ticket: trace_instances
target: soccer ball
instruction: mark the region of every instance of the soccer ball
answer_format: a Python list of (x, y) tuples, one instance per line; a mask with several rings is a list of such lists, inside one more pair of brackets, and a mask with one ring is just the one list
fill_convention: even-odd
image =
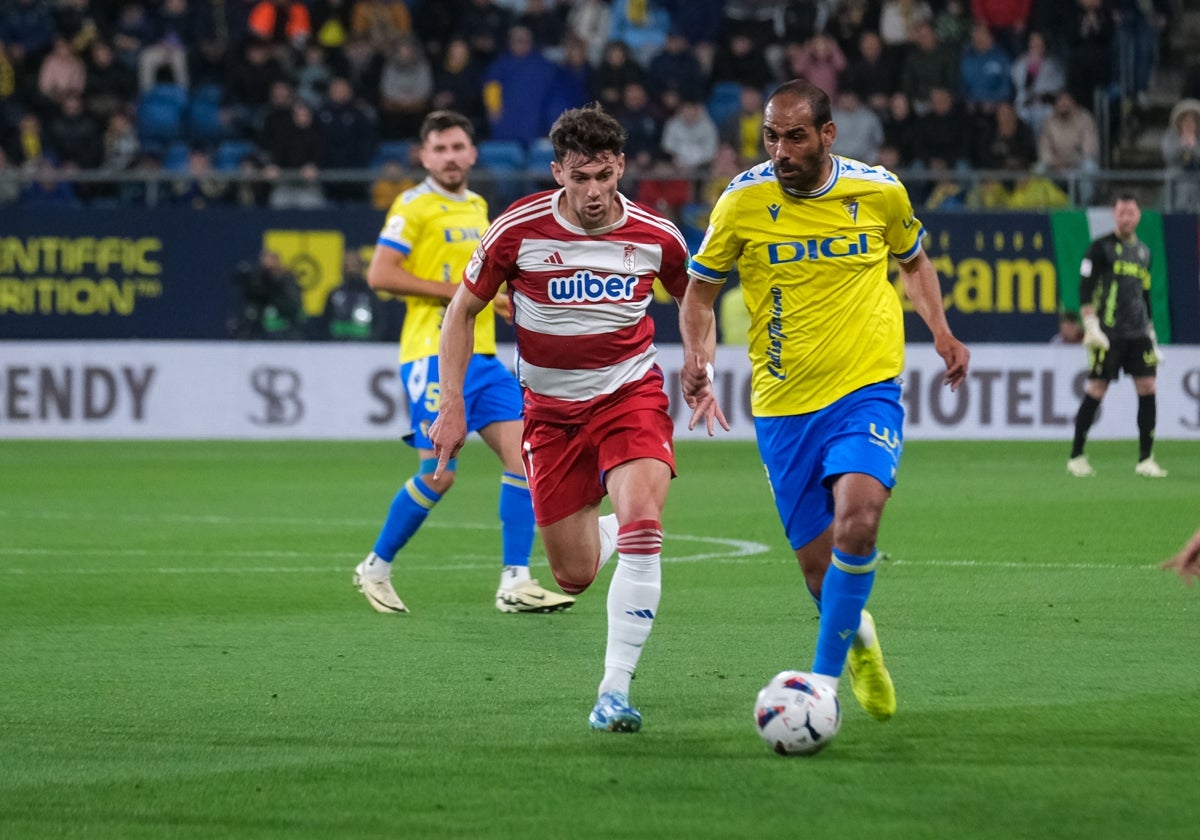
[(781, 756), (812, 755), (823, 749), (839, 731), (841, 720), (840, 706), (835, 691), (817, 680), (810, 673), (795, 671), (784, 671), (776, 675), (758, 694), (754, 712), (756, 729), (761, 737)]

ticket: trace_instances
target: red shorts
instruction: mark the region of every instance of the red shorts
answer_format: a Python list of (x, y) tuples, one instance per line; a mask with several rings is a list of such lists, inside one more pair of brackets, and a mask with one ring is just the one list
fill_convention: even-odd
[(623, 463), (640, 458), (651, 458), (665, 462), (675, 476), (673, 445), (674, 424), (668, 413), (668, 400), (661, 386), (661, 379), (651, 378), (621, 390), (596, 406), (582, 423), (562, 424), (526, 417), (523, 429), (523, 457), (538, 526), (549, 525), (601, 500), (606, 494), (604, 478), (607, 471)]

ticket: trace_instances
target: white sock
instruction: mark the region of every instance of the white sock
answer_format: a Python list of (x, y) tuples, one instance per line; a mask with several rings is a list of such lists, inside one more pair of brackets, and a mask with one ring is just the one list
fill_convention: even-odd
[(836, 693), (838, 688), (839, 678), (833, 676), (813, 673), (813, 676), (816, 681), (829, 687)]
[(619, 526), (615, 513), (599, 517), (600, 552), (597, 570), (603, 567), (616, 551)]
[(380, 557), (372, 551), (367, 557), (363, 565), (362, 576), (367, 580), (375, 582), (389, 579), (391, 572), (391, 563)]
[(505, 565), (502, 570), (500, 587), (503, 589), (512, 589), (525, 582), (531, 580), (530, 570), (528, 566)]
[(634, 673), (644, 645), (650, 634), (661, 596), (661, 575), (660, 554), (631, 554), (619, 553), (617, 567), (613, 574), (607, 598), (608, 633), (605, 663), (605, 676), (599, 691), (614, 690), (628, 691), (630, 677)]
[(862, 649), (867, 648), (874, 644), (876, 640), (875, 632), (872, 623), (864, 619), (860, 619), (860, 623), (855, 638), (851, 646), (856, 649)]

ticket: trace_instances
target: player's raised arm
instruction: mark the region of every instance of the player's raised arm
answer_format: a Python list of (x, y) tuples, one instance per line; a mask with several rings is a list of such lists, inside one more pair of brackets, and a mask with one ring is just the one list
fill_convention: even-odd
[(436, 480), (462, 447), (468, 434), (463, 396), (463, 384), (467, 368), (474, 350), (474, 330), (476, 318), (489, 302), (479, 298), (464, 285), (459, 285), (457, 292), (447, 308), (443, 322), (439, 346), (440, 393), (438, 415), (428, 433), (439, 463), (432, 477)]
[(694, 429), (700, 419), (704, 418), (708, 435), (714, 435), (714, 419), (728, 432), (730, 427), (716, 399), (711, 378), (716, 347), (716, 328), (714, 306), (722, 287), (720, 284), (705, 282), (692, 279), (680, 304), (680, 329), (684, 347), (684, 358), (680, 376), (684, 397), (693, 413), (688, 426), (689, 430)]
[(900, 264), (900, 271), (906, 294), (913, 304), (915, 310), (933, 334), (935, 348), (946, 364), (945, 382), (954, 390), (966, 379), (969, 361), (969, 351), (951, 332), (945, 314), (940, 286), (935, 268), (922, 248), (913, 258)]

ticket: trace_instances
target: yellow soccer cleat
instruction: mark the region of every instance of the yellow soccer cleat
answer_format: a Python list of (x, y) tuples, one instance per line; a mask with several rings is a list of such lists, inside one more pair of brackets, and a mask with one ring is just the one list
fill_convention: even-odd
[(874, 639), (869, 647), (851, 647), (847, 661), (852, 690), (858, 702), (867, 713), (880, 722), (889, 720), (896, 712), (896, 699), (894, 685), (884, 662), (882, 651), (871, 615), (863, 610), (861, 622), (869, 623)]

